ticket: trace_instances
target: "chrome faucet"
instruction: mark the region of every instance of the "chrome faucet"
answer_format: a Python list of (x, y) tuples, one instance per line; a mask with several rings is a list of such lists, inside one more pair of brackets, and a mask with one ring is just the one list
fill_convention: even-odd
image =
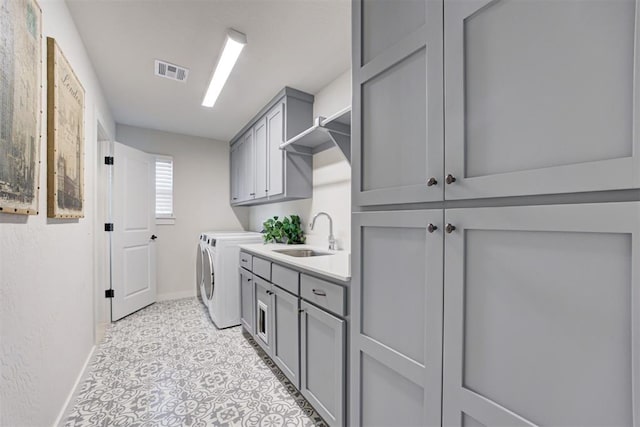
[(333, 222), (331, 217), (328, 213), (324, 212), (319, 212), (314, 216), (312, 221), (310, 225), (311, 231), (312, 229), (313, 231), (316, 220), (319, 216), (325, 216), (329, 219), (330, 232), (328, 240), (329, 242), (329, 250), (336, 250), (336, 241), (333, 234)]

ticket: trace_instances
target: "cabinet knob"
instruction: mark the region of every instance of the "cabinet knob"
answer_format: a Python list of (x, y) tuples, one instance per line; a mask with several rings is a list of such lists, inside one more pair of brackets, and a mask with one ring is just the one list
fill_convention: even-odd
[(298, 312), (300, 313), (304, 313), (305, 310), (303, 309), (299, 309)]
[(427, 227), (428, 232), (431, 233), (432, 233), (438, 229), (438, 227), (436, 225), (429, 223)]
[(255, 193), (249, 193), (250, 196), (255, 196)]
[(455, 182), (456, 182), (456, 178), (453, 175), (449, 174), (448, 174), (445, 179), (445, 180), (447, 184), (451, 184)]
[(456, 227), (451, 224), (447, 223), (445, 227), (445, 231), (449, 234), (456, 230)]
[(437, 185), (438, 182), (436, 178), (434, 177), (430, 177), (427, 182), (426, 185), (429, 187), (436, 185)]

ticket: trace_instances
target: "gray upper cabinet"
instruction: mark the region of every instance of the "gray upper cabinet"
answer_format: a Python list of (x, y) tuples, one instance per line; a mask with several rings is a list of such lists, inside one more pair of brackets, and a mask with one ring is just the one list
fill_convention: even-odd
[(446, 199), (462, 199), (623, 189), (639, 186), (640, 91), (638, 78), (640, 40), (638, 3), (634, 0), (573, 0), (540, 2), (535, 0), (446, 0), (444, 10), (444, 28), (446, 164), (444, 173), (454, 176), (456, 181), (446, 186)]
[(356, 205), (372, 205), (438, 201), (443, 199), (443, 62), (442, 1), (402, 0), (353, 1), (353, 69), (352, 160), (354, 200)]
[(239, 202), (240, 198), (240, 153), (241, 143), (239, 143), (232, 147), (231, 146), (230, 161), (230, 185), (231, 204), (235, 204)]
[[(312, 124), (313, 104), (314, 97), (309, 94), (287, 87), (272, 99), (231, 141), (231, 163), (236, 162), (235, 168), (232, 164), (231, 183), (231, 205), (250, 205), (306, 198), (310, 198), (312, 194), (312, 157), (304, 154), (282, 151), (279, 147), (283, 142), (305, 130)], [(238, 190), (239, 196), (234, 196), (234, 189)], [(233, 158), (237, 150), (240, 154)]]
[(324, 311), (319, 309), (303, 300), (301, 304), (301, 380), (300, 391), (329, 425), (334, 426), (343, 426), (345, 413), (345, 377), (346, 373), (345, 354), (346, 322)]
[(458, 209), (446, 210), (446, 221), (456, 227), (445, 239), (445, 285), (443, 425), (576, 426), (640, 426), (640, 356), (640, 274), (636, 266), (640, 255), (640, 202), (575, 205)]
[(300, 363), (299, 353), (300, 341), (299, 314), (299, 298), (273, 285), (272, 291), (273, 329), (274, 333), (272, 346), (273, 350), (272, 358), (292, 383), (299, 389), (300, 385), (299, 369)]
[(268, 193), (268, 155), (267, 132), (267, 127), (266, 118), (263, 118), (258, 121), (254, 127), (255, 168), (255, 198), (257, 199), (267, 197)]
[(369, 212), (353, 214), (353, 264), (351, 288), (351, 306), (352, 320), (350, 346), (350, 426), (439, 426), (441, 421), (442, 330), (443, 272), (443, 210), (423, 211)]

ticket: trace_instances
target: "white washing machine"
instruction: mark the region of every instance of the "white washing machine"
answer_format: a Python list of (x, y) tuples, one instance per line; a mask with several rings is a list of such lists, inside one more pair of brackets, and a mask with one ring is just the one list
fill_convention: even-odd
[(247, 233), (243, 231), (207, 231), (200, 234), (197, 247), (196, 260), (196, 291), (198, 298), (202, 301), (204, 305), (208, 307), (208, 300), (202, 296), (205, 295), (204, 286), (204, 272), (206, 255), (205, 250), (212, 235), (213, 236), (242, 235)]
[(225, 328), (240, 325), (240, 294), (239, 271), (239, 245), (245, 243), (259, 243), (263, 241), (262, 234), (253, 232), (235, 233), (217, 233), (205, 233), (204, 247), (202, 261), (202, 282), (201, 297), (207, 307), (213, 323), (219, 328)]

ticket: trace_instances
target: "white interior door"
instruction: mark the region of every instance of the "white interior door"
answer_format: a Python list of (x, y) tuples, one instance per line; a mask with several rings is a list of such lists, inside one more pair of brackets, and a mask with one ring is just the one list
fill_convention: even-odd
[(156, 301), (156, 250), (154, 241), (156, 237), (155, 212), (155, 157), (149, 154), (118, 143), (114, 143), (114, 162), (112, 173), (112, 184), (111, 201), (113, 230), (112, 239), (111, 260), (113, 297), (111, 309), (112, 321), (118, 320)]

